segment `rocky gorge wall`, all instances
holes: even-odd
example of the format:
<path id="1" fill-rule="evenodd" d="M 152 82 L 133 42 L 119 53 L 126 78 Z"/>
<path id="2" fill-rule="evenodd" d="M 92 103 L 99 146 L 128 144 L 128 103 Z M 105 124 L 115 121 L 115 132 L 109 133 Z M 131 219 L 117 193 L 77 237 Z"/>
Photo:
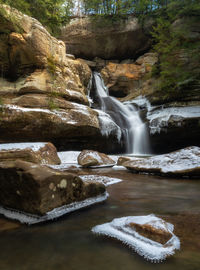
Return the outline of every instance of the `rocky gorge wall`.
<path id="1" fill-rule="evenodd" d="M 15 9 L 1 4 L 0 30 L 0 142 L 49 141 L 54 143 L 59 150 L 81 149 L 90 148 L 104 152 L 120 152 L 123 148 L 123 142 L 119 136 L 120 132 L 119 128 L 108 115 L 91 108 L 88 96 L 92 70 L 99 70 L 109 90 L 110 95 L 117 97 L 123 102 L 133 103 L 140 108 L 143 120 L 148 123 L 151 137 L 152 150 L 157 153 L 170 151 L 192 145 L 199 145 L 200 126 L 199 121 L 200 114 L 199 110 L 200 98 L 199 90 L 194 89 L 189 92 L 183 93 L 181 100 L 174 99 L 170 100 L 166 99 L 165 94 L 156 91 L 154 86 L 158 78 L 151 77 L 152 70 L 159 60 L 158 55 L 150 50 L 152 42 L 149 33 L 153 23 L 149 21 L 142 29 L 136 18 L 130 17 L 120 26 L 107 27 L 94 27 L 87 18 L 72 20 L 70 24 L 62 29 L 62 41 L 58 40 L 51 36 L 43 26 L 35 19 L 25 15 Z M 194 26 L 190 31 L 190 38 L 199 39 L 199 33 Z M 143 101 L 138 102 L 139 96 L 145 96 L 152 104 Z"/>
<path id="2" fill-rule="evenodd" d="M 150 33 L 153 21 L 149 21 L 142 27 L 136 18 L 129 17 L 125 22 L 107 27 L 96 24 L 88 18 L 73 19 L 70 24 L 63 28 L 61 37 L 71 53 L 78 57 L 86 58 L 88 65 L 94 70 L 98 70 L 101 74 L 109 91 L 110 95 L 118 98 L 123 102 L 129 102 L 138 106 L 141 110 L 141 117 L 147 122 L 149 127 L 152 150 L 155 153 L 162 153 L 175 150 L 192 145 L 200 145 L 199 139 L 200 131 L 199 119 L 200 115 L 200 90 L 199 85 L 195 84 L 191 81 L 178 95 L 172 92 L 171 94 L 158 90 L 159 78 L 154 75 L 152 77 L 152 71 L 159 62 L 159 56 L 155 52 L 151 50 L 152 40 Z M 195 17 L 179 19 L 173 23 L 172 27 L 185 32 L 185 38 L 192 44 L 196 44 L 200 39 L 199 24 Z M 188 56 L 186 51 L 177 51 L 173 61 L 180 61 L 185 68 L 185 72 L 192 69 L 198 65 Z M 134 101 L 135 97 L 138 100 Z"/>
<path id="3" fill-rule="evenodd" d="M 98 112 L 89 108 L 88 93 L 88 85 L 91 78 L 91 70 L 85 61 L 76 59 L 70 55 L 66 55 L 66 48 L 64 42 L 52 37 L 44 27 L 35 19 L 23 14 L 15 9 L 5 5 L 1 5 L 0 28 L 0 117 L 0 142 L 49 141 L 53 142 L 59 149 L 78 149 L 94 147 L 99 150 L 103 146 L 110 151 L 119 145 L 116 132 L 117 127 L 111 119 L 106 119 L 111 122 L 109 133 L 110 138 L 113 142 L 113 146 L 109 147 L 110 143 L 106 136 L 101 135 L 102 123 Z"/>

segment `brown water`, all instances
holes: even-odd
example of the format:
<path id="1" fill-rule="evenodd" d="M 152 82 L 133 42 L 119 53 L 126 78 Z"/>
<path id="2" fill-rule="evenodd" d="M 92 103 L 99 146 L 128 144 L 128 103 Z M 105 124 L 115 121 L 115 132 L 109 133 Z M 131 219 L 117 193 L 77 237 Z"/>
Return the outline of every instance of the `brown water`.
<path id="1" fill-rule="evenodd" d="M 0 226 L 5 229 L 0 232 L 0 270 L 134 270 L 200 270 L 200 181 L 196 180 L 176 180 L 168 179 L 152 176 L 131 174 L 127 171 L 115 171 L 111 174 L 111 168 L 103 171 L 95 171 L 98 173 L 123 178 L 123 182 L 110 186 L 108 189 L 110 196 L 106 202 L 72 214 L 65 216 L 54 222 L 33 226 L 17 226 L 13 222 L 13 226 L 4 219 L 0 219 Z M 96 225 L 110 221 L 114 218 L 125 216 L 150 214 L 154 213 L 171 222 L 175 225 L 175 233 L 180 237 L 181 243 L 181 250 L 176 252 L 175 256 L 168 258 L 165 262 L 158 264 L 153 264 L 146 261 L 131 250 L 117 241 L 101 237 L 94 236 L 91 232 L 91 228 Z"/>

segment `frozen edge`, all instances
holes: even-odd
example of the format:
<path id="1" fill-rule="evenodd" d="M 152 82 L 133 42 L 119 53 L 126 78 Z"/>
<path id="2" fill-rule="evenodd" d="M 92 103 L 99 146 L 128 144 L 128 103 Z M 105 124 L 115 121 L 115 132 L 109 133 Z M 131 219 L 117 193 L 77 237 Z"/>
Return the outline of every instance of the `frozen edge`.
<path id="1" fill-rule="evenodd" d="M 130 235 L 130 231 L 128 229 L 123 231 L 120 230 L 120 227 L 126 225 L 126 223 L 120 224 L 122 222 L 117 223 L 118 220 L 126 220 L 126 216 L 125 218 L 114 219 L 112 222 L 103 224 L 102 225 L 98 225 L 92 228 L 92 232 L 97 235 L 103 235 L 120 241 L 126 245 L 137 253 L 145 259 L 153 263 L 158 263 L 164 261 L 168 257 L 174 254 L 176 250 L 180 249 L 180 241 L 178 237 L 172 232 L 174 228 L 172 224 L 168 223 L 168 230 L 171 234 L 171 238 L 163 245 L 159 243 L 149 239 L 141 235 L 135 231 L 134 235 Z M 153 214 L 145 217 L 155 217 Z M 140 222 L 134 222 L 140 224 Z M 167 245 L 171 244 L 171 246 Z"/>
<path id="2" fill-rule="evenodd" d="M 49 212 L 48 212 L 43 216 L 36 215 L 24 212 L 18 211 L 14 209 L 5 208 L 2 206 L 0 206 L 0 214 L 1 214 L 8 218 L 20 221 L 21 223 L 25 223 L 26 224 L 31 225 L 51 220 L 53 220 L 60 217 L 64 215 L 83 208 L 88 207 L 94 204 L 100 203 L 106 200 L 109 196 L 110 195 L 106 192 L 102 195 L 100 195 L 96 197 L 90 198 L 87 199 L 79 202 L 76 202 L 56 208 Z"/>

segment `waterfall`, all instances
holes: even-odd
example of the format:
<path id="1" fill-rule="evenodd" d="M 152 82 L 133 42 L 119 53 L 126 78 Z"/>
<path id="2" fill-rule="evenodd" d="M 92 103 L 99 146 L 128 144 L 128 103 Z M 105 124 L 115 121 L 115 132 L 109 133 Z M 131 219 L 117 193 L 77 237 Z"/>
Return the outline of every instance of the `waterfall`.
<path id="1" fill-rule="evenodd" d="M 94 85 L 98 102 L 100 109 L 110 115 L 117 125 L 121 128 L 126 147 L 126 153 L 137 155 L 145 155 L 150 153 L 149 146 L 149 136 L 147 127 L 145 123 L 141 120 L 138 109 L 134 105 L 130 104 L 124 104 L 117 100 L 116 98 L 109 96 L 107 87 L 106 87 L 102 78 L 100 74 L 94 71 Z"/>

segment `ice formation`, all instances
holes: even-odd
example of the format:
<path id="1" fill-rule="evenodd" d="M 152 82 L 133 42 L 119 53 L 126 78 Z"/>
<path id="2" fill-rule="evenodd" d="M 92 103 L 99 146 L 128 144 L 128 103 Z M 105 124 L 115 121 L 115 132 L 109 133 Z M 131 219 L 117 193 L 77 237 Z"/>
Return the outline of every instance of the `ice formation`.
<path id="1" fill-rule="evenodd" d="M 122 180 L 118 178 L 114 178 L 105 176 L 95 175 L 80 175 L 79 177 L 84 181 L 90 182 L 90 181 L 94 182 L 98 182 L 104 184 L 106 186 L 107 186 L 121 182 Z"/>
<path id="2" fill-rule="evenodd" d="M 96 234 L 105 235 L 109 237 L 118 239 L 123 243 L 127 245 L 132 249 L 149 261 L 156 263 L 165 260 L 169 256 L 174 254 L 176 250 L 180 249 L 180 241 L 178 237 L 173 234 L 174 227 L 172 224 L 168 223 L 152 214 L 145 216 L 132 216 L 119 218 L 115 219 L 111 222 L 96 226 L 92 228 L 92 232 Z M 129 227 L 130 223 L 134 223 L 142 225 L 149 225 L 157 229 L 170 233 L 171 237 L 165 244 L 161 244 L 143 236 L 136 231 L 133 227 Z"/>
<path id="3" fill-rule="evenodd" d="M 168 123 L 171 117 L 172 119 L 173 117 L 173 121 L 178 122 L 176 123 L 180 124 L 180 120 L 190 118 L 199 118 L 200 116 L 200 106 L 188 106 L 186 107 L 177 107 L 161 108 L 150 111 L 147 114 L 147 119 L 149 120 L 150 126 L 150 131 L 152 134 L 160 132 L 162 128 L 168 127 Z"/>
<path id="4" fill-rule="evenodd" d="M 111 134 L 116 134 L 117 136 L 118 141 L 120 141 L 121 137 L 122 137 L 122 133 L 120 128 L 112 119 L 110 115 L 100 110 L 94 110 L 98 112 L 98 117 L 101 130 L 102 135 L 107 137 Z"/>
<path id="5" fill-rule="evenodd" d="M 30 214 L 30 213 L 21 212 L 13 209 L 3 208 L 5 207 L 0 206 L 0 214 L 1 214 L 8 218 L 20 221 L 21 223 L 25 223 L 30 225 L 47 221 L 56 219 L 57 218 L 71 212 L 90 206 L 94 204 L 99 203 L 105 201 L 108 197 L 108 193 L 103 193 L 105 194 L 94 197 L 90 198 L 80 202 L 76 202 L 56 208 L 42 216 Z"/>

